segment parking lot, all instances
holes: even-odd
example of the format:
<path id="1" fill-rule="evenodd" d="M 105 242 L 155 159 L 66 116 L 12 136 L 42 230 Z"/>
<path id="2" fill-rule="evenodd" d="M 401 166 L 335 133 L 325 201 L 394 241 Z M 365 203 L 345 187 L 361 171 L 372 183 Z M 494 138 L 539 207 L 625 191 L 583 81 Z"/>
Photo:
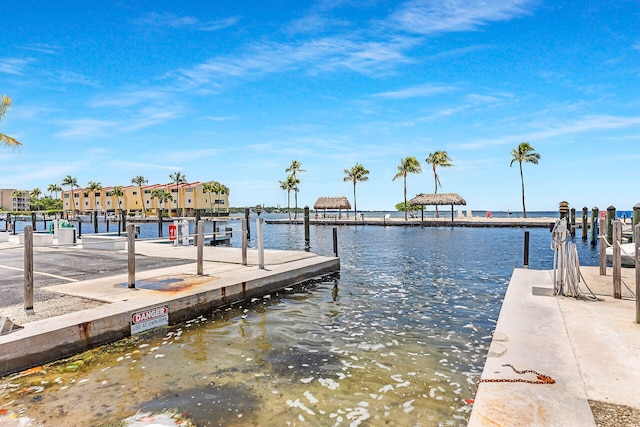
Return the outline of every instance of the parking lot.
<path id="1" fill-rule="evenodd" d="M 127 273 L 128 262 L 126 253 L 106 251 L 94 251 L 77 248 L 73 249 L 45 248 L 36 247 L 34 251 L 34 297 L 36 301 L 42 301 L 59 296 L 50 292 L 38 292 L 49 286 L 107 276 L 112 276 Z M 24 298 L 24 250 L 22 246 L 7 247 L 0 248 L 0 308 L 22 303 Z M 141 256 L 136 256 L 136 270 L 137 272 L 194 262 L 191 260 L 167 258 L 156 258 Z"/>

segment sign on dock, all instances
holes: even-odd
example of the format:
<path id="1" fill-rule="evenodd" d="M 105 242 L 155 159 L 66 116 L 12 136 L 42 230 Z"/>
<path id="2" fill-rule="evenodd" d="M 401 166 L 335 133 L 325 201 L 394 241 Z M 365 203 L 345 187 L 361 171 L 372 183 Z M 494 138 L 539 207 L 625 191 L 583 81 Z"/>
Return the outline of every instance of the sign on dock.
<path id="1" fill-rule="evenodd" d="M 168 313 L 168 305 L 164 305 L 133 313 L 131 320 L 131 335 L 133 335 L 160 326 L 167 326 L 169 318 Z"/>

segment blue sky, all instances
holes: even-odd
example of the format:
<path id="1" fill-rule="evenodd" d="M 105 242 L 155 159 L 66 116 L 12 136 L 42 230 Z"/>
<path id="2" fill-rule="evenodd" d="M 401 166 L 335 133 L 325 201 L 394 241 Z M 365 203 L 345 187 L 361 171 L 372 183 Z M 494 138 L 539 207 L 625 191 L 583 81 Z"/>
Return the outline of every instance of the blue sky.
<path id="1" fill-rule="evenodd" d="M 106 185 L 129 185 L 133 176 L 142 175 L 152 183 L 169 182 L 169 174 L 179 170 L 191 181 L 217 180 L 231 188 L 231 206 L 286 205 L 286 193 L 278 187 L 292 159 L 303 163 L 298 205 L 312 205 L 319 196 L 353 196 L 353 185 L 343 182 L 344 170 L 359 162 L 371 171 L 369 181 L 357 184 L 358 210 L 387 210 L 402 200 L 403 181 L 391 181 L 402 158 L 414 155 L 422 164 L 424 173 L 407 177 L 408 196 L 435 190 L 433 175 L 425 160 L 431 151 L 446 150 L 456 167 L 438 170 L 444 192 L 457 192 L 467 200 L 467 209 L 522 210 L 518 167 L 510 167 L 511 149 L 527 140 L 542 157 L 538 165 L 524 165 L 527 210 L 555 210 L 563 199 L 576 208 L 613 205 L 625 211 L 640 201 L 634 176 L 640 162 L 640 4 L 635 1 L 452 0 L 374 1 L 164 1 L 106 2 L 6 0 L 0 3 L 0 93 L 10 95 L 14 104 L 0 124 L 0 131 L 23 142 L 22 149 L 0 149 L 0 188 L 45 188 L 71 174 L 82 185 L 94 180 Z"/>

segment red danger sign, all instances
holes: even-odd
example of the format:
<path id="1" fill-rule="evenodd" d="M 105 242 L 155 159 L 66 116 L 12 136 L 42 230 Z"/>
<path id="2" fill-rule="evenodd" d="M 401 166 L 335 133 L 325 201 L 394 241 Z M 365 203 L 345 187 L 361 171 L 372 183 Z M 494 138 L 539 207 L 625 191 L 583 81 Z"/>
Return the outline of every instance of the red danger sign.
<path id="1" fill-rule="evenodd" d="M 168 306 L 159 306 L 132 314 L 131 323 L 131 335 L 151 329 L 155 327 L 168 325 Z"/>

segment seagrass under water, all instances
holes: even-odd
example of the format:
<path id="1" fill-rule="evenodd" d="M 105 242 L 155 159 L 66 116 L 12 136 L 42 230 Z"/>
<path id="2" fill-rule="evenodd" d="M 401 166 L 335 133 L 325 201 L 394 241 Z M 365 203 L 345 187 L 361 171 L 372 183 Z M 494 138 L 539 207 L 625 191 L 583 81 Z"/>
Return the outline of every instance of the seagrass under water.
<path id="1" fill-rule="evenodd" d="M 113 425 L 139 411 L 153 413 L 174 409 L 198 425 L 244 426 L 299 425 L 325 426 L 330 425 L 465 425 L 488 348 L 511 271 L 522 264 L 522 229 L 499 229 L 344 227 L 338 231 L 342 270 L 339 278 L 295 287 L 189 323 L 111 345 L 22 378 L 5 378 L 0 384 L 0 408 L 32 420 L 33 425 Z M 277 225 L 265 227 L 266 248 L 303 249 L 303 226 Z M 552 258 L 549 230 L 531 231 L 530 268 L 551 269 Z M 330 254 L 332 248 L 330 227 L 312 227 L 311 248 L 315 253 Z M 580 245 L 582 264 L 590 264 L 591 248 Z"/>

